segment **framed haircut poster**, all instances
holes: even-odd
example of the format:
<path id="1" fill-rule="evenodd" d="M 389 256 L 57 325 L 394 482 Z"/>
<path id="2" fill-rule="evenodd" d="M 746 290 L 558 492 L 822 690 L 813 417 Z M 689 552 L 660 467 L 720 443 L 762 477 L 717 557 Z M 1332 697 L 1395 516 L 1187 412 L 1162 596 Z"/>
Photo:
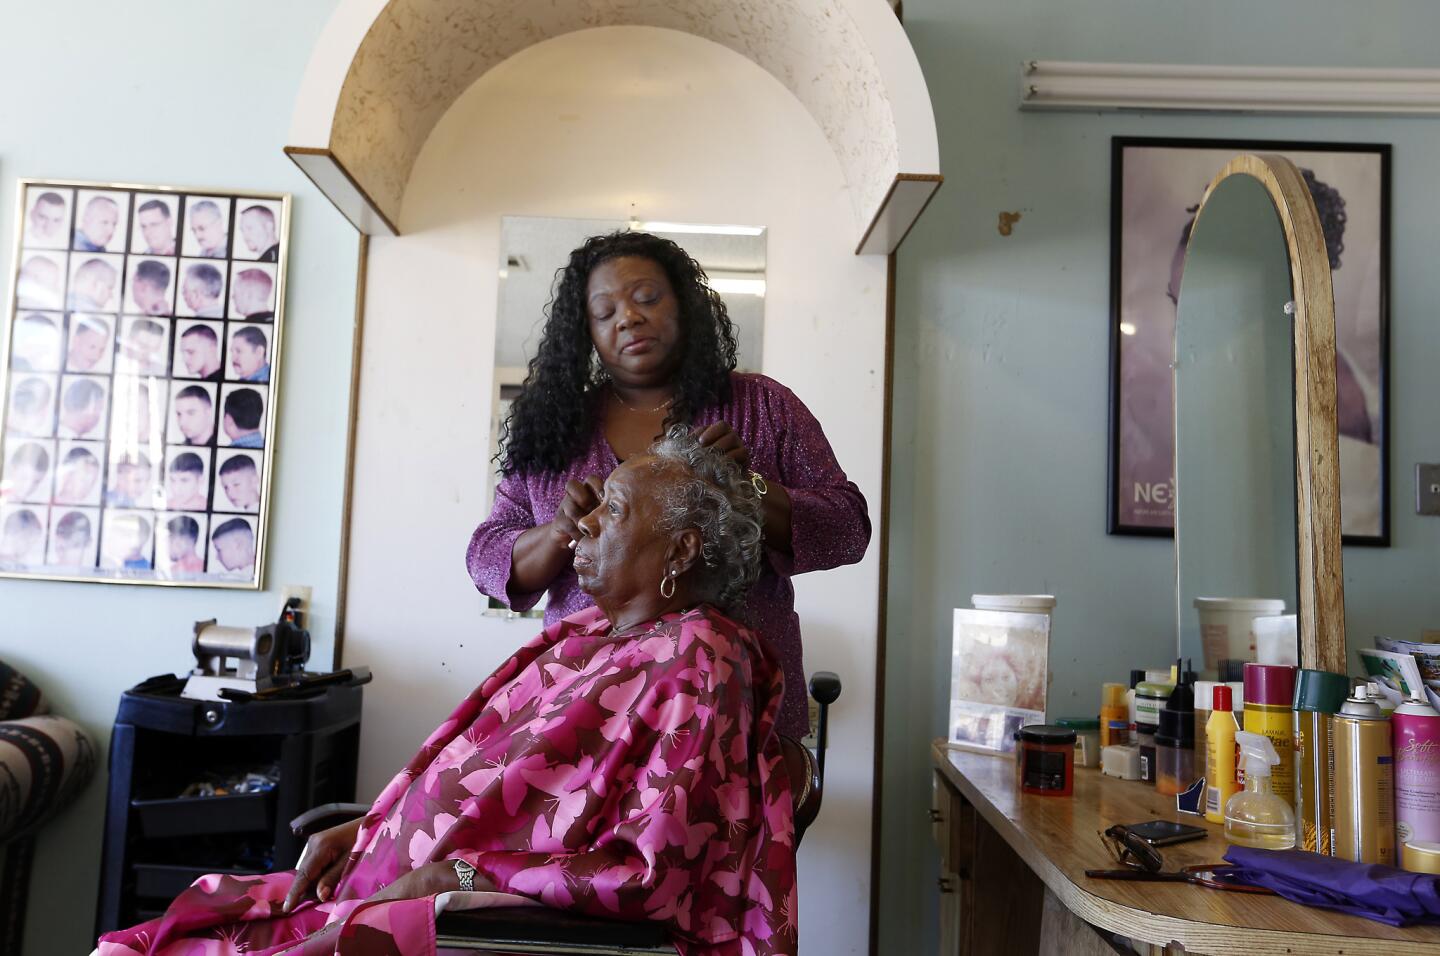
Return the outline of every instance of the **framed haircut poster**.
<path id="1" fill-rule="evenodd" d="M 254 589 L 261 588 L 271 486 L 290 206 L 289 195 L 43 180 L 20 180 L 10 298 L 0 355 L 0 577 Z"/>
<path id="2" fill-rule="evenodd" d="M 1320 218 L 1332 276 L 1336 326 L 1336 371 L 1342 528 L 1345 544 L 1385 545 L 1389 542 L 1388 419 L 1388 297 L 1390 146 L 1379 144 L 1167 139 L 1116 137 L 1112 141 L 1112 228 L 1111 399 L 1108 530 L 1118 534 L 1171 535 L 1174 523 L 1174 415 L 1173 392 L 1174 330 L 1186 244 L 1197 207 L 1210 180 L 1228 160 L 1241 153 L 1279 153 L 1295 163 L 1306 182 Z"/>

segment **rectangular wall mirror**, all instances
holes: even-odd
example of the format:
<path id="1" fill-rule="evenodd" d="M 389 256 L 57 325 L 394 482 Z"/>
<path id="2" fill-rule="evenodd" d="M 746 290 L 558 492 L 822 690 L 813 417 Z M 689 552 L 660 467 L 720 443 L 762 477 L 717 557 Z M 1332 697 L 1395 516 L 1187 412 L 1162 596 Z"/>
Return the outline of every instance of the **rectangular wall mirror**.
<path id="1" fill-rule="evenodd" d="M 704 270 L 712 287 L 722 298 L 736 329 L 738 370 L 758 372 L 762 369 L 766 262 L 766 229 L 762 226 L 507 216 L 501 222 L 494 386 L 491 407 L 491 448 L 487 499 L 491 499 L 500 474 L 495 463 L 503 423 L 525 380 L 527 368 L 542 335 L 546 311 L 559 271 L 565 267 L 571 252 L 590 237 L 628 229 L 656 234 L 678 243 Z M 489 598 L 489 612 L 511 617 L 513 613 Z M 524 616 L 543 617 L 544 599 Z"/>

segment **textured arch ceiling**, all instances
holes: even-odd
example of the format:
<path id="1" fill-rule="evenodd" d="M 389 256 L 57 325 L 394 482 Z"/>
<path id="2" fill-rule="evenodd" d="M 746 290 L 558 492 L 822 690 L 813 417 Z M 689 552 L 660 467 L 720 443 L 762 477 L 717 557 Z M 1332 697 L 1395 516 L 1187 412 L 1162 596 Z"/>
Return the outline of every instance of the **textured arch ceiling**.
<path id="1" fill-rule="evenodd" d="M 636 25 L 681 31 L 724 45 L 768 71 L 802 103 L 830 143 L 849 187 L 863 253 L 889 253 L 899 244 L 941 181 L 934 116 L 919 65 L 891 7 L 885 0 L 342 0 L 316 46 L 299 91 L 287 152 L 362 232 L 394 235 L 412 167 L 432 130 L 454 101 L 489 69 L 530 46 L 573 31 L 599 27 Z"/>

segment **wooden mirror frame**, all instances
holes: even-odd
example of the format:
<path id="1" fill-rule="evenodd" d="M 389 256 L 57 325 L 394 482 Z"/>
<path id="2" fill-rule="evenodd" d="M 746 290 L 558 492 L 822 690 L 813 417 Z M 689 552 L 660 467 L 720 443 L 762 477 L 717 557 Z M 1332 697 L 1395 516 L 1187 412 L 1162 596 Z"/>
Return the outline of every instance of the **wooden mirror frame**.
<path id="1" fill-rule="evenodd" d="M 1242 154 L 1227 162 L 1207 188 L 1196 215 L 1197 224 L 1215 188 L 1232 175 L 1250 175 L 1266 189 L 1280 220 L 1288 250 L 1293 307 L 1294 413 L 1299 666 L 1343 674 L 1347 671 L 1339 475 L 1334 301 L 1328 255 L 1316 206 L 1301 173 L 1290 160 L 1275 154 Z"/>

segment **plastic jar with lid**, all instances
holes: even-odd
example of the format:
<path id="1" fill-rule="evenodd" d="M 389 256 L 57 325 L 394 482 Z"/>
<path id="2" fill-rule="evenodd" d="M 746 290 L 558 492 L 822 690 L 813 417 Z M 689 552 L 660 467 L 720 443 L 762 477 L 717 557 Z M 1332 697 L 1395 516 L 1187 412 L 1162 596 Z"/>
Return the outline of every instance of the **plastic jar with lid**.
<path id="1" fill-rule="evenodd" d="M 1070 796 L 1073 792 L 1076 733 L 1072 728 L 1050 725 L 1028 725 L 1020 729 L 1016 736 L 1017 783 L 1022 793 L 1049 796 Z"/>

